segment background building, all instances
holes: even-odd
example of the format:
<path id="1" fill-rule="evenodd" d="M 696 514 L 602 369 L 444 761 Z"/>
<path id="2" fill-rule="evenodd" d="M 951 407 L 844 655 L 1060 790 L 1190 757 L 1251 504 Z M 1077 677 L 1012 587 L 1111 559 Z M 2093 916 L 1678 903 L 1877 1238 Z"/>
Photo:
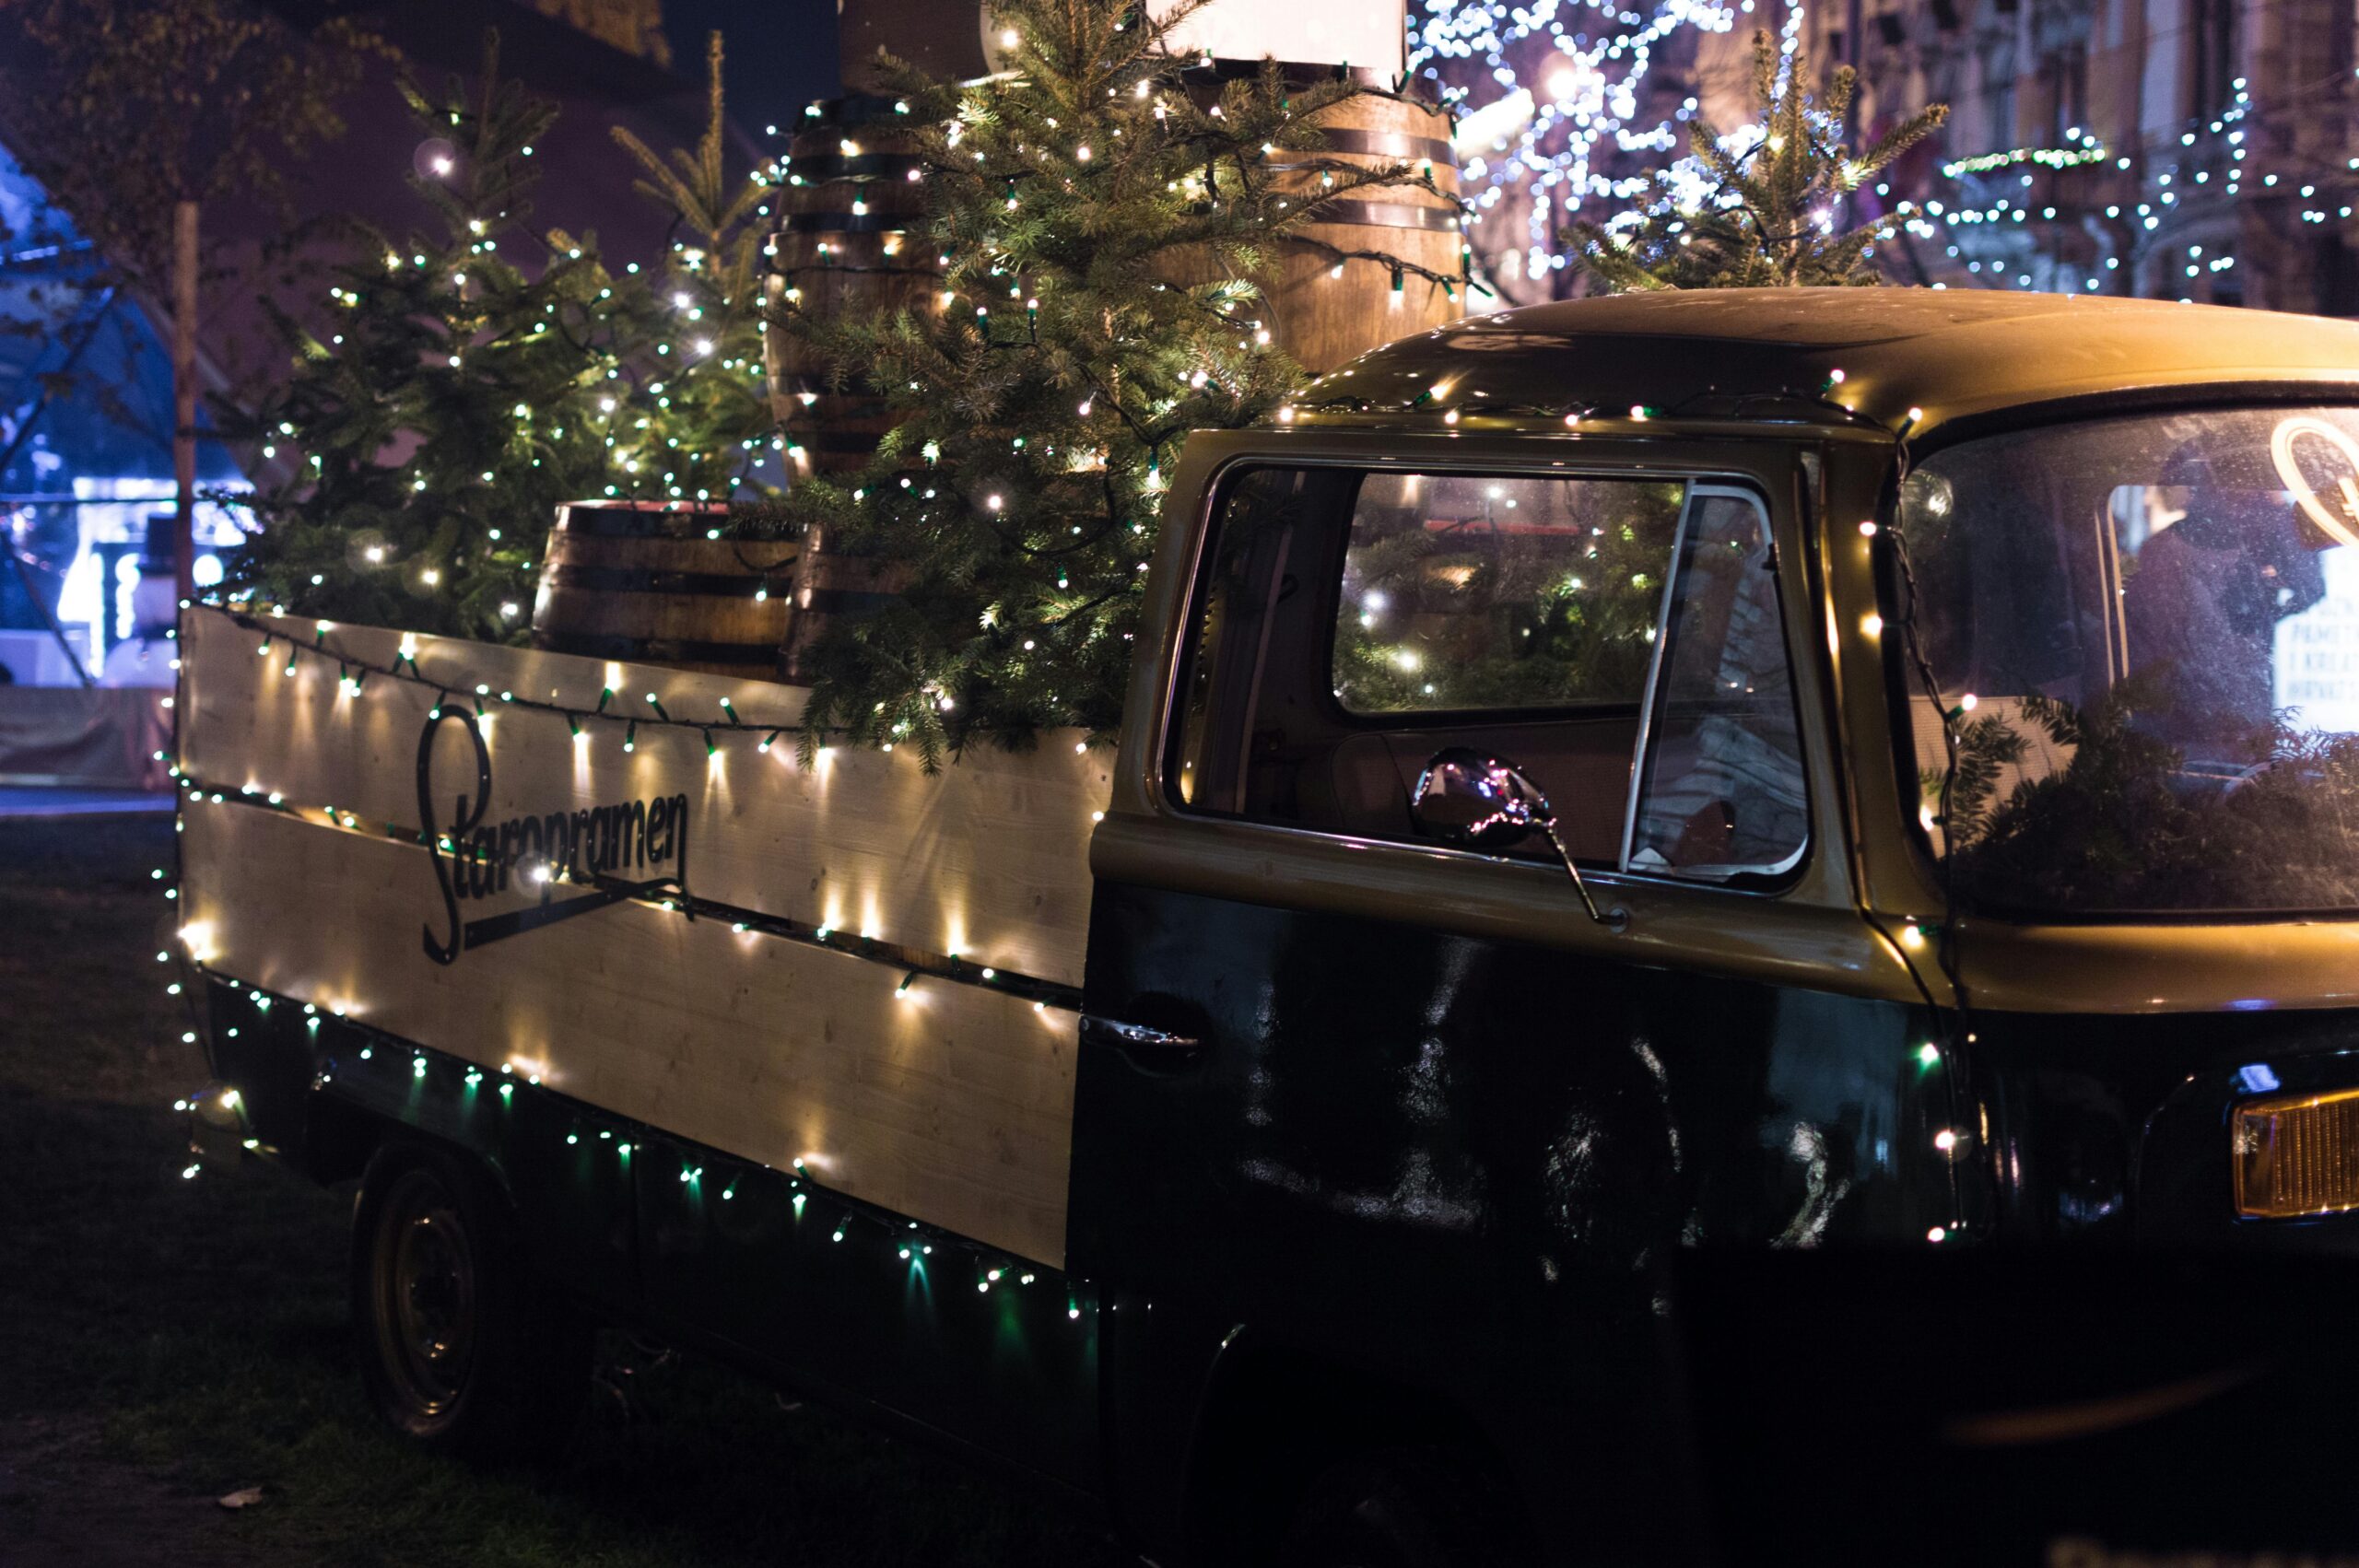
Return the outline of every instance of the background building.
<path id="1" fill-rule="evenodd" d="M 1643 175 L 1682 148 L 1688 118 L 1733 128 L 1751 115 L 1743 58 L 1753 31 L 1766 27 L 1802 48 L 1815 75 L 1851 61 L 1864 83 L 1854 117 L 1862 141 L 1931 101 L 1952 106 L 1949 125 L 1861 198 L 1861 216 L 1906 200 L 1925 209 L 1884 263 L 1895 282 L 2180 298 L 2341 315 L 2359 312 L 2352 209 L 2359 184 L 2353 6 L 2332 0 L 1860 0 L 1801 7 L 1757 0 L 1725 6 L 1672 0 L 1646 12 L 1537 5 L 1514 8 L 1426 0 L 1412 14 L 1413 42 L 1428 84 L 1462 94 L 1461 158 L 1481 205 L 1475 248 L 1502 297 L 1519 302 L 1578 291 L 1555 238 L 1571 209 L 1602 222 L 1645 195 Z"/>
<path id="2" fill-rule="evenodd" d="M 1901 275 L 1965 285 L 2135 295 L 2338 314 L 2359 312 L 2359 274 L 2347 236 L 2353 213 L 2353 9 L 2320 0 L 1929 0 L 1882 10 L 1815 11 L 1804 26 L 1825 57 L 1856 59 L 1865 83 L 1864 119 L 1871 129 L 1927 100 L 1949 101 L 1954 114 L 1936 154 L 1912 166 L 1889 196 L 1921 201 L 1928 210 L 1898 261 Z"/>

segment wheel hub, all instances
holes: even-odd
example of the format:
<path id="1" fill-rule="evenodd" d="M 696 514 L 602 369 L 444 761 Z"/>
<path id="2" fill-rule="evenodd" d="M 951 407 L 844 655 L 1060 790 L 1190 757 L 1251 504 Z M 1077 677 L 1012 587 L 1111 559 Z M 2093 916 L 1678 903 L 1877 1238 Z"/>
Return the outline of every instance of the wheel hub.
<path id="1" fill-rule="evenodd" d="M 375 1254 L 379 1310 L 377 1337 L 380 1354 L 397 1396 L 420 1417 L 437 1417 L 452 1410 L 464 1390 L 477 1329 L 476 1275 L 470 1238 L 450 1194 L 429 1173 L 414 1172 L 403 1177 L 387 1203 Z"/>

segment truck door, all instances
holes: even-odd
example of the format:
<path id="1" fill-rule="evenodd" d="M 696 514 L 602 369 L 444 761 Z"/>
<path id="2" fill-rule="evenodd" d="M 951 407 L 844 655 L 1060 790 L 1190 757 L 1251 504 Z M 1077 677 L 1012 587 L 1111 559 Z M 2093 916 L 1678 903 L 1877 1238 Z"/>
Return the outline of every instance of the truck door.
<path id="1" fill-rule="evenodd" d="M 1309 1462 L 1311 1406 L 1341 1404 L 1353 1422 L 1462 1423 L 1537 1493 L 1633 1467 L 1660 1480 L 1678 1441 L 1659 1338 L 1667 1254 L 1696 1233 L 1813 1238 L 1870 1204 L 1889 1107 L 1840 1066 L 1854 1008 L 1899 1059 L 1900 1007 L 1788 991 L 1769 980 L 1782 961 L 1833 945 L 1866 960 L 1837 871 L 1810 852 L 1826 836 L 1781 600 L 1800 562 L 1772 523 L 1800 486 L 1756 451 L 1674 470 L 1659 460 L 1477 463 L 1453 445 L 1425 462 L 1391 456 L 1230 465 L 1213 492 L 1167 695 L 1128 731 L 1124 765 L 1141 790 L 1100 827 L 1074 1146 L 1071 1265 L 1109 1291 L 1103 1354 L 1121 1486 L 1135 1516 L 1166 1509 L 1233 1365 L 1281 1365 L 1294 1388 L 1364 1379 L 1388 1392 L 1375 1401 L 1286 1400 L 1226 1449 L 1245 1468 Z M 1410 802 L 1428 758 L 1467 745 L 1512 762 L 1553 798 L 1566 842 L 1622 930 L 1590 923 L 1544 840 L 1500 856 L 1450 849 L 1421 831 Z M 1593 1546 L 1614 1507 L 1580 1505 Z M 1808 1037 L 1815 1054 L 1797 1067 L 1783 1044 Z M 1633 1527 L 1661 1545 L 1661 1517 Z"/>

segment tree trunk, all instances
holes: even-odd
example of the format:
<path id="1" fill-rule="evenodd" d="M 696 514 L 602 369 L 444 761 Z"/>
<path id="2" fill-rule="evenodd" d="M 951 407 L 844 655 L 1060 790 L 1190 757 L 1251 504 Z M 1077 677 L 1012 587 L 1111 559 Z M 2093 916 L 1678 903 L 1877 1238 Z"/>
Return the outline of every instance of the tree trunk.
<path id="1" fill-rule="evenodd" d="M 182 199 L 175 206 L 171 365 L 173 401 L 172 452 L 176 492 L 174 543 L 176 603 L 194 598 L 194 518 L 196 456 L 196 397 L 195 376 L 198 252 L 198 203 Z"/>

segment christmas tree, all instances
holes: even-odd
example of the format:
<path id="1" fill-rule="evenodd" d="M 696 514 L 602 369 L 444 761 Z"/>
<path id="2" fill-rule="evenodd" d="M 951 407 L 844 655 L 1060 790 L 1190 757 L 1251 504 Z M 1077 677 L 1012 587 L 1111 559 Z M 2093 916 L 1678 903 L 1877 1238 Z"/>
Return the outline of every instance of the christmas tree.
<path id="1" fill-rule="evenodd" d="M 1049 725 L 1106 731 L 1119 715 L 1145 570 L 1170 470 L 1190 430 L 1245 425 L 1272 411 L 1301 383 L 1258 290 L 1281 246 L 1322 199 L 1414 179 L 1404 167 L 1363 169 L 1323 158 L 1315 116 L 1356 89 L 1343 83 L 1287 84 L 1273 65 L 1218 90 L 1191 87 L 1166 40 L 1193 6 L 1151 19 L 1124 0 L 1015 0 L 993 8 L 1007 48 L 1003 74 L 973 86 L 949 87 L 891 65 L 921 150 L 929 246 L 942 271 L 935 309 L 833 322 L 792 310 L 772 327 L 804 334 L 842 384 L 884 395 L 903 422 L 854 482 L 799 485 L 787 510 L 839 544 L 907 562 L 912 579 L 898 603 L 816 649 L 808 733 L 916 746 L 931 760 L 980 728 L 1014 742 Z"/>
<path id="2" fill-rule="evenodd" d="M 1848 64 L 1834 71 L 1824 99 L 1813 99 L 1803 53 L 1784 52 L 1762 30 L 1754 43 L 1755 95 L 1766 109 L 1759 124 L 1725 138 L 1700 122 L 1690 123 L 1690 158 L 1656 176 L 1660 197 L 1630 224 L 1575 223 L 1567 235 L 1586 273 L 1610 292 L 1670 288 L 1872 285 L 1882 281 L 1870 263 L 1873 247 L 1897 226 L 1905 208 L 1846 228 L 1837 219 L 1875 175 L 1946 121 L 1947 105 L 1933 105 L 1893 128 L 1855 157 L 1843 138 L 1857 79 Z"/>
<path id="3" fill-rule="evenodd" d="M 546 531 L 559 504 L 597 497 L 683 501 L 729 497 L 753 464 L 769 419 L 758 400 L 759 369 L 748 222 L 760 191 L 728 192 L 722 170 L 717 39 L 711 127 L 696 153 L 666 160 L 632 140 L 625 144 L 651 171 L 644 190 L 673 206 L 692 238 L 675 244 L 658 288 L 636 263 L 610 272 L 592 237 L 534 231 L 528 223 L 535 147 L 557 121 L 557 107 L 499 79 L 497 35 L 487 38 L 481 79 L 431 94 L 405 77 L 402 88 L 425 145 L 409 180 L 432 222 L 397 240 L 355 224 L 356 259 L 336 271 L 324 330 L 279 317 L 292 356 L 288 378 L 229 424 L 287 474 L 251 498 L 259 528 L 234 567 L 229 592 L 321 616 L 504 641 L 524 635 Z"/>
<path id="4" fill-rule="evenodd" d="M 625 127 L 613 127 L 611 135 L 643 169 L 636 189 L 673 216 L 675 238 L 651 294 L 631 296 L 653 307 L 636 333 L 648 395 L 655 404 L 649 429 L 660 431 L 665 498 L 723 501 L 747 489 L 764 490 L 756 471 L 775 423 L 765 392 L 760 340 L 763 325 L 757 220 L 767 213 L 765 183 L 728 166 L 722 84 L 723 36 L 716 30 L 708 41 L 708 122 L 697 147 L 660 154 Z"/>

